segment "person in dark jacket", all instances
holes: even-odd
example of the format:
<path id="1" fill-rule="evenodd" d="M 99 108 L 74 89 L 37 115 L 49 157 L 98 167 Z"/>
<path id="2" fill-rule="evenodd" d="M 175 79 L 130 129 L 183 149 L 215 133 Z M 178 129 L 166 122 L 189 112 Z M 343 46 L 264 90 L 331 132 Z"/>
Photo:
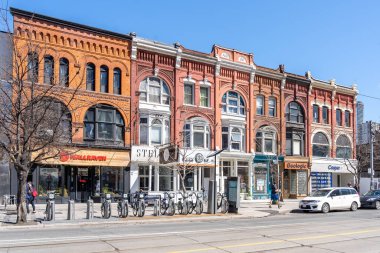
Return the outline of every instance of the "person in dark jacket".
<path id="1" fill-rule="evenodd" d="M 34 188 L 32 184 L 33 183 L 29 181 L 26 185 L 26 203 L 27 213 L 30 213 L 29 206 L 30 203 L 32 205 L 33 213 L 35 213 L 35 202 L 34 204 L 35 197 L 33 195 Z"/>

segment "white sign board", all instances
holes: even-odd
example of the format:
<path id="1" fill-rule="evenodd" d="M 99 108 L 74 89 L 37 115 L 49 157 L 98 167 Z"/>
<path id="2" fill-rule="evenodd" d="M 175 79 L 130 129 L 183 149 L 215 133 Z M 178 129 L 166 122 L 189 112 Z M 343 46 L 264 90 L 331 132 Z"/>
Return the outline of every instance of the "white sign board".
<path id="1" fill-rule="evenodd" d="M 159 163 L 159 148 L 148 146 L 132 146 L 131 155 L 131 161 L 134 162 L 157 163 Z"/>
<path id="2" fill-rule="evenodd" d="M 179 149 L 178 160 L 179 163 L 185 165 L 194 166 L 198 165 L 200 166 L 204 165 L 213 166 L 215 165 L 215 156 L 207 158 L 207 156 L 214 153 L 215 151 L 202 150 L 190 149 Z"/>
<path id="3" fill-rule="evenodd" d="M 356 164 L 356 160 L 351 161 L 351 164 L 344 160 L 340 161 L 333 159 L 326 159 L 321 160 L 313 158 L 312 163 L 311 172 L 321 172 L 342 173 L 351 173 L 350 171 L 354 172 Z"/>

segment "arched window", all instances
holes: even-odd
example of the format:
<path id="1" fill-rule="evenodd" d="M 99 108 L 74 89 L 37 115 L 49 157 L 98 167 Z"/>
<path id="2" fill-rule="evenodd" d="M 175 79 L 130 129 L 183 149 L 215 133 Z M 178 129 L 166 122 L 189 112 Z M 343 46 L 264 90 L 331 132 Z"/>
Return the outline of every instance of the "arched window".
<path id="1" fill-rule="evenodd" d="M 222 111 L 225 115 L 226 114 L 245 115 L 245 104 L 244 100 L 242 96 L 236 92 L 232 91 L 228 91 L 223 95 L 222 100 Z"/>
<path id="2" fill-rule="evenodd" d="M 69 84 L 69 61 L 65 58 L 61 58 L 60 61 L 59 75 L 60 85 L 63 86 L 68 86 Z"/>
<path id="3" fill-rule="evenodd" d="M 276 136 L 276 132 L 273 128 L 268 126 L 264 126 L 259 129 L 256 134 L 256 152 L 261 153 L 276 153 L 277 143 Z"/>
<path id="4" fill-rule="evenodd" d="M 28 81 L 33 82 L 38 82 L 38 75 L 39 65 L 38 54 L 35 52 L 30 52 L 28 55 L 28 63 L 27 65 L 28 69 L 27 78 L 28 76 Z"/>
<path id="5" fill-rule="evenodd" d="M 92 63 L 88 63 L 86 67 L 86 90 L 91 91 L 95 91 L 95 65 Z"/>
<path id="6" fill-rule="evenodd" d="M 170 101 L 170 94 L 169 89 L 166 83 L 162 80 L 158 78 L 154 77 L 148 77 L 141 82 L 139 92 L 140 90 L 140 101 L 143 102 L 161 104 L 165 105 L 169 105 Z"/>
<path id="7" fill-rule="evenodd" d="M 184 147 L 191 148 L 198 148 L 209 149 L 210 147 L 210 130 L 209 123 L 205 120 L 199 117 L 195 117 L 186 121 L 183 131 L 183 142 Z"/>
<path id="8" fill-rule="evenodd" d="M 104 65 L 103 64 L 100 68 L 100 91 L 106 93 L 108 93 L 109 89 L 108 88 L 108 67 Z"/>
<path id="9" fill-rule="evenodd" d="M 296 102 L 290 102 L 286 108 L 286 118 L 288 122 L 300 123 L 304 123 L 304 116 L 303 111 L 300 105 Z"/>
<path id="10" fill-rule="evenodd" d="M 44 83 L 47 84 L 53 84 L 54 80 L 54 60 L 52 56 L 48 55 L 44 57 Z"/>
<path id="11" fill-rule="evenodd" d="M 150 115 L 140 115 L 140 145 L 159 145 L 166 144 L 170 143 L 170 127 L 169 116 L 163 116 L 158 118 L 155 114 Z"/>
<path id="12" fill-rule="evenodd" d="M 85 127 L 84 139 L 87 141 L 97 141 L 102 143 L 107 142 L 115 145 L 119 145 L 124 143 L 124 121 L 119 111 L 115 108 L 111 106 L 99 104 L 89 109 L 86 113 L 84 123 Z"/>
<path id="13" fill-rule="evenodd" d="M 348 137 L 344 135 L 340 135 L 337 139 L 336 144 L 336 157 L 339 158 L 343 158 L 348 159 L 352 158 L 352 152 L 351 143 Z"/>
<path id="14" fill-rule="evenodd" d="M 113 93 L 119 95 L 121 95 L 121 70 L 119 68 L 115 68 L 114 70 L 113 81 Z"/>
<path id="15" fill-rule="evenodd" d="M 325 134 L 319 132 L 315 134 L 312 141 L 312 155 L 316 157 L 328 157 L 329 155 L 330 149 L 330 145 L 328 139 Z"/>

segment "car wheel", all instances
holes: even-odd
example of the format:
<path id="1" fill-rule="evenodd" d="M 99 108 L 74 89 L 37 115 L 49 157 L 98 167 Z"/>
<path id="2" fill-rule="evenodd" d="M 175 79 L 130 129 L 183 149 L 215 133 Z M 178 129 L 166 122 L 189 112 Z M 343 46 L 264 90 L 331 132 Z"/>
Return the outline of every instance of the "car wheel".
<path id="1" fill-rule="evenodd" d="M 352 211 L 356 211 L 358 208 L 358 204 L 356 202 L 352 202 L 350 209 Z"/>
<path id="2" fill-rule="evenodd" d="M 375 203 L 375 207 L 378 211 L 380 208 L 380 201 L 376 201 Z"/>
<path id="3" fill-rule="evenodd" d="M 328 203 L 324 203 L 322 206 L 322 210 L 321 208 L 322 213 L 328 213 L 330 211 L 330 207 Z"/>

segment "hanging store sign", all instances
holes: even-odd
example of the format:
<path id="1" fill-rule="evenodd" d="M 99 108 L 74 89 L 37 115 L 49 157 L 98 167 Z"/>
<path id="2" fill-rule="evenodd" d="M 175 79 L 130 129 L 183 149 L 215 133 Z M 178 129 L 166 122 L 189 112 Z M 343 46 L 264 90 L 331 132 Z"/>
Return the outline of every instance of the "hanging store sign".
<path id="1" fill-rule="evenodd" d="M 284 168 L 287 169 L 291 169 L 304 170 L 308 169 L 308 163 L 294 162 L 285 162 L 285 164 Z"/>

